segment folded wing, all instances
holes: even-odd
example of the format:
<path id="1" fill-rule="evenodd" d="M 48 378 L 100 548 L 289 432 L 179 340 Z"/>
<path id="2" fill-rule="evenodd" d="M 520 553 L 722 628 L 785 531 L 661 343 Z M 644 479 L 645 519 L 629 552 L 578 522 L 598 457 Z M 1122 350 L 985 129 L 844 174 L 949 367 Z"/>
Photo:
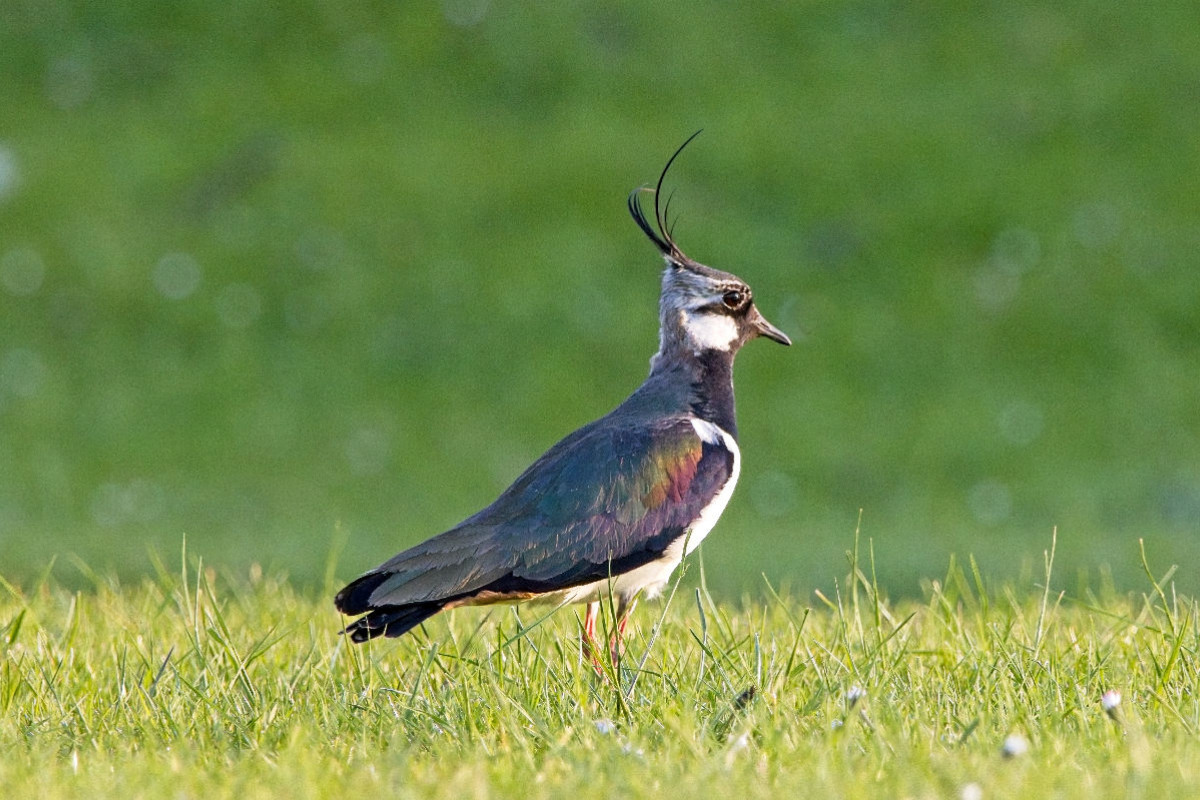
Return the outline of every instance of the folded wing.
<path id="1" fill-rule="evenodd" d="M 447 605 L 526 598 L 560 591 L 626 572 L 660 557 L 671 542 L 682 536 L 730 478 L 736 458 L 717 436 L 711 442 L 701 437 L 688 417 L 655 420 L 640 426 L 608 426 L 603 419 L 562 440 L 524 472 L 494 503 L 452 529 L 405 551 L 348 585 L 334 600 L 345 614 L 372 613 L 347 629 L 359 640 L 382 634 L 399 635 Z"/>

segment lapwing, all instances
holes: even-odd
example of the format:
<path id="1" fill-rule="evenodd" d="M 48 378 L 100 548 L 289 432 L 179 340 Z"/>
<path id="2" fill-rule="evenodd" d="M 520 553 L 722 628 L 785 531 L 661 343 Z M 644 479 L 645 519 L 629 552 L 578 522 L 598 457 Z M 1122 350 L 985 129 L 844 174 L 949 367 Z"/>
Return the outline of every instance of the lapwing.
<path id="1" fill-rule="evenodd" d="M 615 599 L 614 659 L 630 612 L 639 597 L 659 594 L 678 565 L 710 532 L 730 500 L 741 470 L 732 375 L 735 356 L 744 344 L 760 336 L 790 346 L 789 338 L 760 314 L 748 284 L 735 275 L 697 263 L 679 250 L 661 204 L 663 178 L 694 134 L 670 157 L 653 190 L 643 186 L 631 193 L 627 204 L 634 221 L 660 252 L 666 264 L 661 280 L 659 345 L 646 380 L 612 412 L 566 436 L 533 463 L 493 503 L 452 528 L 402 552 L 349 584 L 336 595 L 335 605 L 344 615 L 363 615 L 343 630 L 357 644 L 379 636 L 398 637 L 444 609 L 541 599 L 561 603 L 587 603 L 583 637 L 593 647 L 601 600 Z M 647 217 L 641 202 L 643 193 L 653 193 L 654 225 Z"/>

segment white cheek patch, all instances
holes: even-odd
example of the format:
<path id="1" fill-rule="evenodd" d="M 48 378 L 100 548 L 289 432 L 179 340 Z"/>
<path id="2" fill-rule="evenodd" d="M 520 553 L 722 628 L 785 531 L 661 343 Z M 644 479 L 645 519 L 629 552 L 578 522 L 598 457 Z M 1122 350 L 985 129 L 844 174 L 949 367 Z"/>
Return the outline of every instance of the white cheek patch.
<path id="1" fill-rule="evenodd" d="M 682 316 L 683 327 L 695 350 L 717 350 L 728 351 L 738 336 L 737 326 L 733 319 L 721 314 L 685 311 Z"/>

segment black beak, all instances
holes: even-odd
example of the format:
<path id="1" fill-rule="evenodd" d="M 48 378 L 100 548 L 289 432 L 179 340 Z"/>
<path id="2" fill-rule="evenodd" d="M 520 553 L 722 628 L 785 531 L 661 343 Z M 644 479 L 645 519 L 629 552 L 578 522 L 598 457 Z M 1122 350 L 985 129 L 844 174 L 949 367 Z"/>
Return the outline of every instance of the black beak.
<path id="1" fill-rule="evenodd" d="M 754 309 L 753 316 L 751 322 L 758 334 L 789 347 L 792 343 L 789 337 L 779 329 L 766 320 L 757 309 Z"/>

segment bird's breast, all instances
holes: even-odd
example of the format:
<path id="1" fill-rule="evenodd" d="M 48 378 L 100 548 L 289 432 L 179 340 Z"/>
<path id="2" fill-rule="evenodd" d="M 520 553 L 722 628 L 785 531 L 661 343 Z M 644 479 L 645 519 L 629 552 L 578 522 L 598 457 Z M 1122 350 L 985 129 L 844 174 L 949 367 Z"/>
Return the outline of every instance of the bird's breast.
<path id="1" fill-rule="evenodd" d="M 651 598 L 660 592 L 684 558 L 694 550 L 713 528 L 728 504 L 736 485 L 740 472 L 740 451 L 735 439 L 727 432 L 713 423 L 693 417 L 692 424 L 700 438 L 708 444 L 723 446 L 732 456 L 732 466 L 727 480 L 682 535 L 669 544 L 660 557 L 613 578 L 610 586 L 607 579 L 566 590 L 559 598 L 561 603 L 588 602 L 609 592 L 627 601 L 639 595 Z"/>
<path id="2" fill-rule="evenodd" d="M 715 424 L 694 417 L 691 422 L 701 439 L 711 444 L 721 444 L 732 454 L 732 465 L 729 476 L 725 483 L 713 498 L 702 510 L 685 534 L 680 560 L 694 550 L 713 528 L 728 504 L 736 485 L 740 472 L 741 461 L 740 450 L 734 437 Z"/>

